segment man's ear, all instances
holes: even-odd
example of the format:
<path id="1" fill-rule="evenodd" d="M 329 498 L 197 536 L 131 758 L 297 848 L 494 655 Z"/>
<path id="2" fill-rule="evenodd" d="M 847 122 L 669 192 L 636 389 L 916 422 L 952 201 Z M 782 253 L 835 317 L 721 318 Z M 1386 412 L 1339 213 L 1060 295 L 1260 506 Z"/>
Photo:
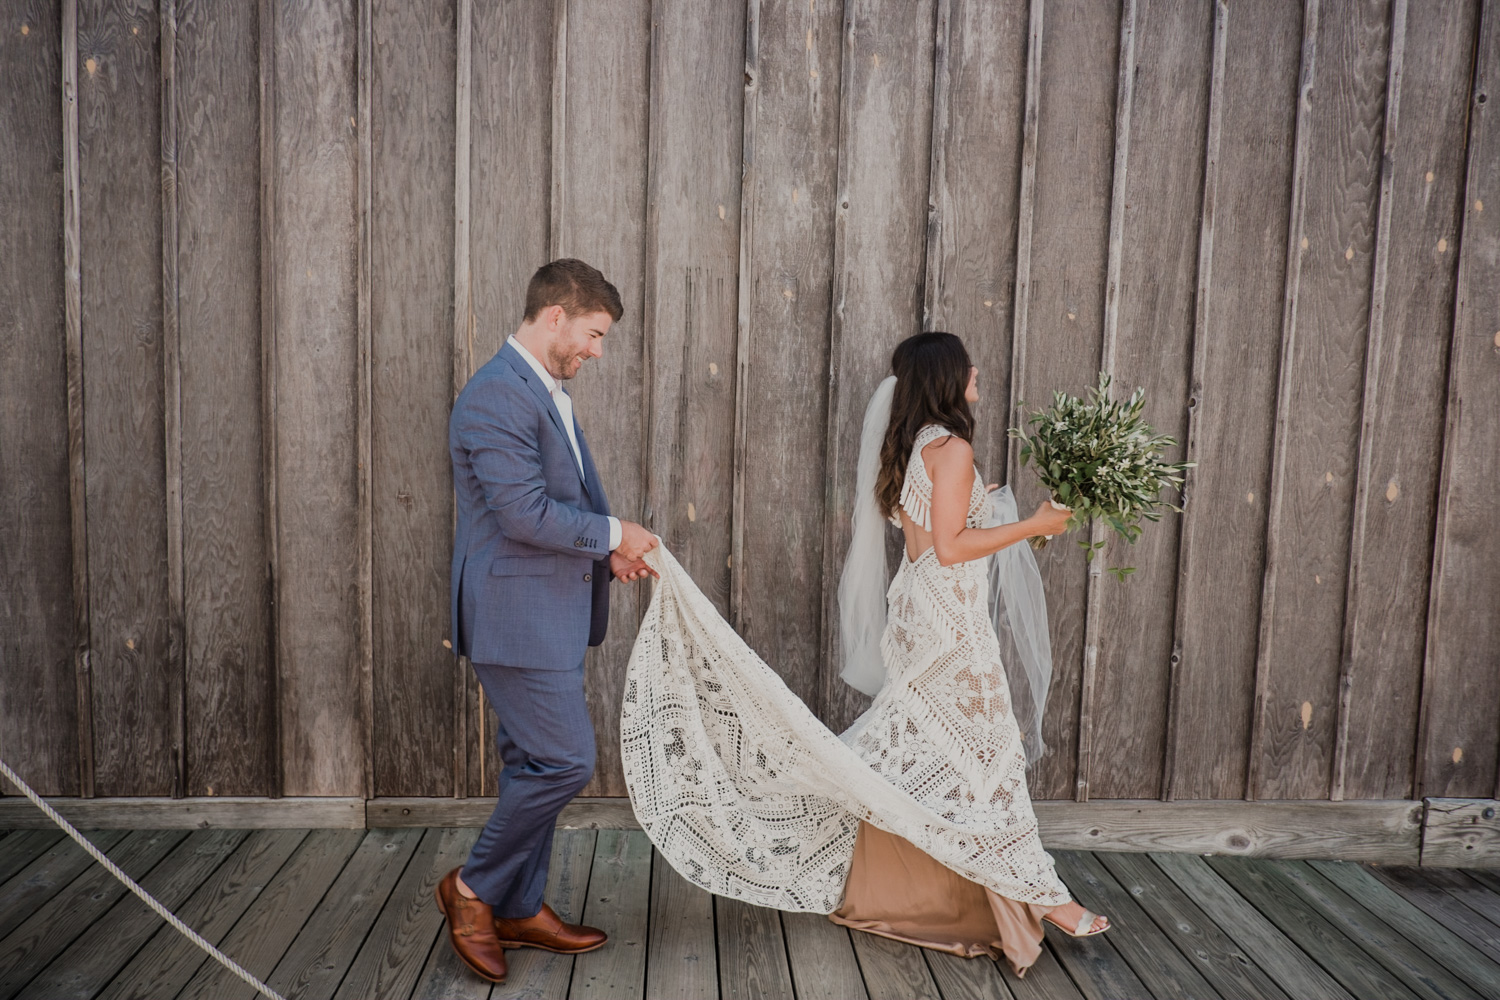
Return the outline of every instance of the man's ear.
<path id="1" fill-rule="evenodd" d="M 552 305 L 547 308 L 548 322 L 547 320 L 548 329 L 552 332 L 559 330 L 566 317 L 566 310 L 560 305 Z"/>

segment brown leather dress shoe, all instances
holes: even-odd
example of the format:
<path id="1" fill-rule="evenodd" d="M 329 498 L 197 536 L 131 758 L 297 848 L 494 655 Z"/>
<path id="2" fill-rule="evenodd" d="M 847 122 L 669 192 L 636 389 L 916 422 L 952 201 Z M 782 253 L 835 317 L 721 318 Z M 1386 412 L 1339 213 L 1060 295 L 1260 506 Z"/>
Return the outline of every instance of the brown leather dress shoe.
<path id="1" fill-rule="evenodd" d="M 607 935 L 601 930 L 585 926 L 565 923 L 545 902 L 537 916 L 526 919 L 494 919 L 495 932 L 502 948 L 534 947 L 561 954 L 577 954 L 594 950 L 606 943 Z"/>
<path id="2" fill-rule="evenodd" d="M 464 896 L 458 889 L 457 880 L 459 869 L 455 868 L 440 881 L 435 893 L 439 910 L 447 917 L 450 941 L 455 952 L 466 965 L 478 975 L 492 983 L 504 983 L 507 972 L 507 964 L 503 949 L 496 935 L 491 907 L 480 900 Z"/>

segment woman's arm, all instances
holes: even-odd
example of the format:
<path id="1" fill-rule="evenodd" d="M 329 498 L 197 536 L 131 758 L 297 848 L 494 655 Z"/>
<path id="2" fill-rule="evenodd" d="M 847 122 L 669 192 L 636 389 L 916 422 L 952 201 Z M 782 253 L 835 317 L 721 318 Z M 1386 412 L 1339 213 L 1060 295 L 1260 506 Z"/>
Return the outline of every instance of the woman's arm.
<path id="1" fill-rule="evenodd" d="M 927 446 L 921 455 L 933 485 L 933 499 L 931 514 L 933 545 L 938 562 L 944 566 L 979 559 L 1033 536 L 1060 534 L 1065 530 L 1071 511 L 1058 509 L 1045 501 L 1030 518 L 989 528 L 970 528 L 966 523 L 975 472 L 972 447 L 960 438 L 949 436 Z"/>

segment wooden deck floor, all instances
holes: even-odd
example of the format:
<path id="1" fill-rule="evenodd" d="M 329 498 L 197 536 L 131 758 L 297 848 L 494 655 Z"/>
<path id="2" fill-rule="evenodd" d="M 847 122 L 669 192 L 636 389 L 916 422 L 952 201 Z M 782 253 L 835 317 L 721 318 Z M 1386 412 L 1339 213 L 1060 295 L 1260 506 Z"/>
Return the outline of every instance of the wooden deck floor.
<path id="1" fill-rule="evenodd" d="M 1358 998 L 1500 998 L 1500 872 L 1381 868 L 1345 863 L 1289 862 L 1181 855 L 1057 853 L 1060 872 L 1081 901 L 1112 916 L 1115 927 L 1103 937 L 1077 941 L 1049 932 L 1047 951 L 1023 981 L 987 959 L 964 960 L 840 928 L 818 915 L 781 913 L 709 896 L 675 874 L 639 831 L 558 831 L 547 899 L 566 917 L 602 926 L 612 935 L 606 948 L 574 959 L 531 950 L 511 952 L 510 981 L 493 989 L 467 972 L 452 955 L 431 895 L 437 879 L 464 858 L 476 832 L 462 828 L 361 831 L 102 831 L 92 835 L 121 865 L 198 930 L 289 998 L 750 998 L 1017 998 Z M 0 998 L 246 998 L 255 995 L 160 921 L 69 841 L 49 830 L 0 833 Z"/>

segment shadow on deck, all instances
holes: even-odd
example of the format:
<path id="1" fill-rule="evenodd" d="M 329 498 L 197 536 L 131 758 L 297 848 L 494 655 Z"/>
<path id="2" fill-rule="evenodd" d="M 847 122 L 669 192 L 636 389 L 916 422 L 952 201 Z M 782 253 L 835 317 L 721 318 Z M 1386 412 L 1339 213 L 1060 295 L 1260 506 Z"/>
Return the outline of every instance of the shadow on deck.
<path id="1" fill-rule="evenodd" d="M 708 895 L 674 873 L 639 830 L 558 830 L 547 898 L 564 917 L 604 927 L 612 938 L 602 950 L 573 958 L 533 950 L 511 951 L 509 981 L 492 989 L 455 960 L 433 900 L 435 882 L 464 858 L 477 830 L 99 831 L 90 836 L 150 891 L 235 959 L 290 998 L 745 998 L 1136 998 L 1500 998 L 1500 873 L 1186 855 L 1055 852 L 1060 874 L 1085 905 L 1111 915 L 1115 926 L 1103 937 L 1075 941 L 1051 930 L 1041 959 L 1023 981 L 990 959 L 961 959 L 838 927 L 819 915 L 782 913 Z M 0 998 L 254 998 L 254 993 L 164 924 L 66 838 L 50 830 L 0 833 Z"/>

